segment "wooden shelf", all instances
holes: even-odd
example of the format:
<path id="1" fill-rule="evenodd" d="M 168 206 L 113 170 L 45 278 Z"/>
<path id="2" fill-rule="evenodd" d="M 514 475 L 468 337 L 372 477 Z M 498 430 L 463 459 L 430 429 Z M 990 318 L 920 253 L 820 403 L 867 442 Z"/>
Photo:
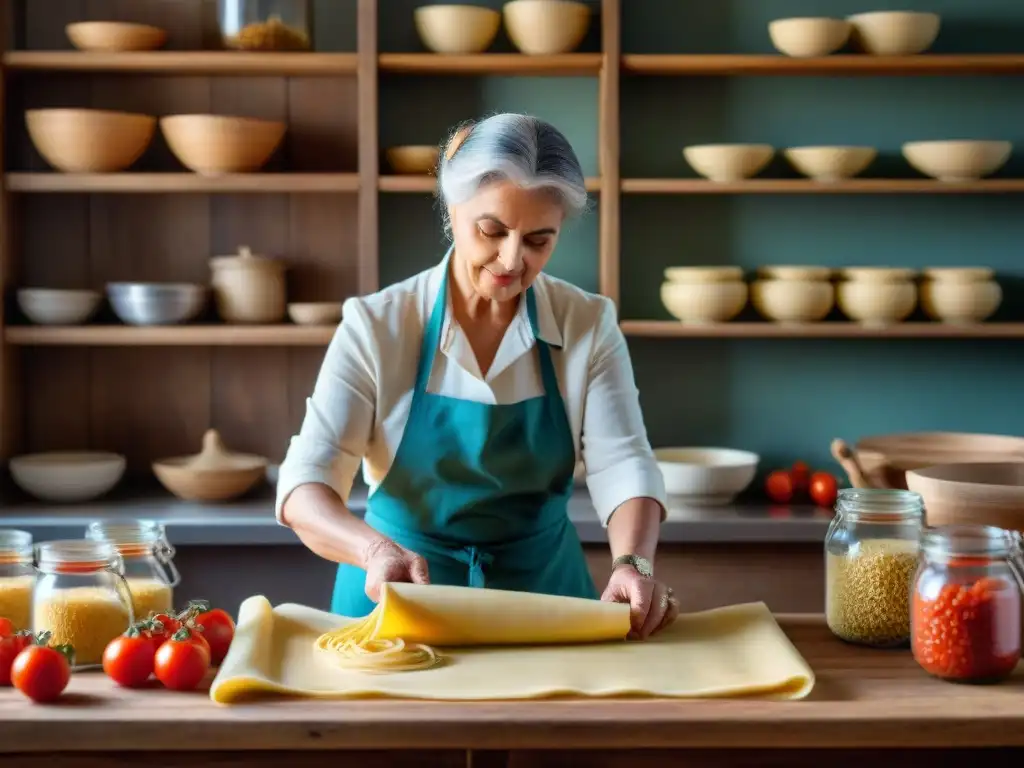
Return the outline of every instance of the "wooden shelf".
<path id="1" fill-rule="evenodd" d="M 808 179 L 752 179 L 734 182 L 715 182 L 704 179 L 676 178 L 636 178 L 621 180 L 622 193 L 645 194 L 986 194 L 1024 193 L 1024 179 L 987 179 L 959 182 L 947 182 L 930 179 L 870 179 L 858 178 L 834 182 L 819 182 Z"/>
<path id="2" fill-rule="evenodd" d="M 520 54 L 489 53 L 465 55 L 443 55 L 428 53 L 389 53 L 378 56 L 378 68 L 382 73 L 409 74 L 488 75 L 501 76 L 593 76 L 600 73 L 602 65 L 602 55 L 598 53 L 581 53 L 533 56 Z"/>
<path id="3" fill-rule="evenodd" d="M 785 76 L 860 75 L 960 75 L 1024 74 L 1024 54 L 925 54 L 913 56 L 836 55 L 812 58 L 793 58 L 780 55 L 708 54 L 635 54 L 622 56 L 622 74 L 665 76 L 694 75 L 724 76 L 747 75 Z"/>
<path id="4" fill-rule="evenodd" d="M 139 327 L 115 325 L 55 326 L 8 326 L 3 334 L 8 344 L 25 346 L 105 346 L 118 347 L 141 346 L 327 346 L 334 334 L 337 326 L 302 326 L 283 324 L 263 326 L 229 325 L 183 325 Z"/>
<path id="5" fill-rule="evenodd" d="M 19 72 L 102 72 L 106 73 L 182 75 L 266 75 L 289 76 L 331 76 L 356 74 L 357 53 L 277 53 L 270 55 L 258 53 L 219 51 L 166 51 L 110 53 L 67 51 L 16 51 L 4 54 L 3 61 L 7 69 Z"/>
<path id="6" fill-rule="evenodd" d="M 659 321 L 631 320 L 620 323 L 624 335 L 635 337 L 668 338 L 725 338 L 742 339 L 765 338 L 793 339 L 808 338 L 945 339 L 1024 339 L 1024 323 L 984 323 L 973 325 L 952 325 L 930 322 L 908 322 L 882 328 L 865 327 L 855 323 L 831 322 L 785 325 L 763 322 L 736 322 L 702 325 L 687 325 L 674 321 Z"/>
<path id="7" fill-rule="evenodd" d="M 434 193 L 436 189 L 436 177 L 427 175 L 411 175 L 383 174 L 379 176 L 378 187 L 380 191 L 392 193 Z M 586 183 L 587 190 L 594 193 L 601 191 L 601 179 L 597 177 L 587 177 Z"/>
<path id="8" fill-rule="evenodd" d="M 358 191 L 359 185 L 358 175 L 354 173 L 266 173 L 234 174 L 210 177 L 189 173 L 144 173 L 130 172 L 107 174 L 74 174 L 54 172 L 16 172 L 7 174 L 6 181 L 8 191 L 20 193 L 345 193 Z"/>

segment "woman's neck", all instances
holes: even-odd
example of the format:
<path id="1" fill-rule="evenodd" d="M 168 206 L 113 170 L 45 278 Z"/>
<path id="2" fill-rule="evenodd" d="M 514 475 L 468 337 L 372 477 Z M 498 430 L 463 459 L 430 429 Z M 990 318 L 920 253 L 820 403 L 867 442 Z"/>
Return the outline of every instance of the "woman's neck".
<path id="1" fill-rule="evenodd" d="M 457 319 L 475 324 L 481 324 L 504 329 L 509 325 L 517 313 L 520 296 L 503 302 L 488 299 L 479 295 L 474 288 L 468 270 L 465 266 L 458 263 L 453 254 L 449 266 L 452 307 Z"/>

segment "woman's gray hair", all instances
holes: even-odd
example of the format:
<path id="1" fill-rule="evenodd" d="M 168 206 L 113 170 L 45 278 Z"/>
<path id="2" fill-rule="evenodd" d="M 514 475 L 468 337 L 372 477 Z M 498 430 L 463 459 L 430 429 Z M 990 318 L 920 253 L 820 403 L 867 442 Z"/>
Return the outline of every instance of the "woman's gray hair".
<path id="1" fill-rule="evenodd" d="M 569 216 L 579 216 L 588 208 L 588 198 L 583 171 L 574 150 L 564 135 L 546 121 L 524 114 L 502 113 L 487 118 L 480 122 L 465 124 L 456 129 L 441 150 L 438 173 L 438 193 L 441 200 L 446 233 L 450 231 L 449 207 L 462 203 L 473 197 L 485 184 L 506 179 L 524 188 L 552 190 L 557 195 Z"/>

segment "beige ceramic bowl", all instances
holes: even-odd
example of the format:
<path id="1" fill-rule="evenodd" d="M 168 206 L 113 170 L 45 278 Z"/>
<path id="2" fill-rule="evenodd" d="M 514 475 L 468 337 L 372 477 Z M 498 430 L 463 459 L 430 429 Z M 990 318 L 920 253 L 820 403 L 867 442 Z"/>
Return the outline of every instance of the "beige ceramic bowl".
<path id="1" fill-rule="evenodd" d="M 867 327 L 882 327 L 901 322 L 911 314 L 916 306 L 918 296 L 917 285 L 912 281 L 913 271 L 907 270 L 880 268 L 856 268 L 842 271 L 844 279 L 837 286 L 836 297 L 839 308 L 846 317 Z"/>
<path id="2" fill-rule="evenodd" d="M 167 490 L 179 498 L 192 501 L 225 501 L 239 496 L 250 490 L 258 482 L 265 479 L 269 460 L 260 456 L 230 452 L 224 445 L 217 430 L 210 429 L 204 434 L 202 451 L 195 455 L 164 459 L 154 462 L 152 466 L 155 475 Z"/>
<path id="3" fill-rule="evenodd" d="M 385 153 L 389 165 L 396 174 L 413 174 L 420 175 L 436 173 L 440 152 L 438 145 L 402 145 L 388 148 Z"/>
<path id="4" fill-rule="evenodd" d="M 756 311 L 766 319 L 784 324 L 818 322 L 824 319 L 833 308 L 835 301 L 835 290 L 833 284 L 826 279 L 805 279 L 780 278 L 768 276 L 754 282 L 751 288 L 751 301 Z"/>
<path id="5" fill-rule="evenodd" d="M 1024 531 L 1024 463 L 1011 461 L 997 463 L 961 463 L 936 465 L 906 472 L 906 481 L 909 489 L 920 494 L 925 504 L 927 524 L 931 526 L 965 524 L 994 526 L 1008 530 Z"/>
<path id="6" fill-rule="evenodd" d="M 86 290 L 70 290 L 35 288 L 27 288 L 17 290 L 17 301 L 21 310 L 31 322 L 43 325 L 76 325 L 84 323 L 92 317 L 102 301 L 102 294 L 96 291 Z"/>
<path id="7" fill-rule="evenodd" d="M 925 270 L 920 290 L 920 298 L 922 309 L 929 318 L 951 324 L 970 324 L 982 322 L 990 317 L 998 310 L 1003 298 L 1002 288 L 994 278 L 993 270 L 985 268 L 946 268 Z"/>
<path id="8" fill-rule="evenodd" d="M 698 447 L 666 447 L 655 449 L 654 454 L 663 477 L 670 505 L 693 506 L 721 506 L 731 503 L 737 495 L 746 489 L 754 479 L 760 459 L 758 454 L 746 451 L 722 448 Z"/>
<path id="9" fill-rule="evenodd" d="M 852 26 L 847 20 L 823 17 L 799 17 L 780 19 L 770 22 L 768 27 L 770 39 L 777 50 L 786 55 L 793 57 L 812 57 L 823 56 L 833 53 L 844 46 L 851 34 Z"/>
<path id="10" fill-rule="evenodd" d="M 419 7 L 414 12 L 414 22 L 418 35 L 426 48 L 438 54 L 471 54 L 484 52 L 491 46 L 500 28 L 501 14 L 496 10 L 470 5 L 446 4 Z"/>
<path id="11" fill-rule="evenodd" d="M 83 451 L 32 453 L 15 457 L 9 461 L 10 473 L 16 485 L 28 494 L 40 500 L 64 503 L 74 503 L 92 500 L 110 491 L 120 480 L 125 472 L 126 458 L 116 453 Z"/>
<path id="12" fill-rule="evenodd" d="M 729 268 L 673 268 L 666 271 L 666 281 L 661 285 L 660 294 L 662 303 L 672 316 L 684 323 L 691 324 L 702 324 L 729 321 L 736 317 L 746 305 L 748 300 L 748 286 L 742 279 L 742 271 Z"/>
<path id="13" fill-rule="evenodd" d="M 944 181 L 968 181 L 982 178 L 998 171 L 1009 159 L 1013 149 L 1012 143 L 1007 141 L 989 141 L 956 140 L 952 141 L 925 141 L 904 143 L 902 153 L 908 163 L 923 174 Z"/>
<path id="14" fill-rule="evenodd" d="M 873 162 L 877 155 L 877 150 L 872 147 L 842 146 L 810 146 L 785 149 L 784 155 L 790 164 L 801 174 L 817 181 L 830 182 L 849 178 L 859 175 Z"/>
<path id="15" fill-rule="evenodd" d="M 172 152 L 187 168 L 205 176 L 258 171 L 270 158 L 283 139 L 286 132 L 286 124 L 282 122 L 243 117 L 234 117 L 204 114 L 185 114 L 165 117 L 160 120 L 161 129 Z"/>
<path id="16" fill-rule="evenodd" d="M 287 307 L 288 315 L 293 322 L 300 325 L 336 325 L 342 320 L 342 303 L 336 302 L 311 303 L 289 303 Z"/>
<path id="17" fill-rule="evenodd" d="M 74 47 L 83 51 L 114 52 L 143 51 L 159 49 L 165 44 L 168 36 L 166 31 L 154 26 L 142 24 L 105 21 L 92 21 L 68 24 L 65 29 L 68 38 Z"/>
<path id="18" fill-rule="evenodd" d="M 92 109 L 30 109 L 26 113 L 26 124 L 32 143 L 46 161 L 60 171 L 78 173 L 111 173 L 125 170 L 141 157 L 149 145 L 155 132 L 156 118 L 147 115 Z"/>
<path id="19" fill-rule="evenodd" d="M 774 154 L 774 148 L 769 145 L 757 144 L 710 144 L 689 146 L 683 149 L 683 157 L 695 171 L 702 176 L 716 182 L 727 182 L 740 180 L 752 177 L 761 172 L 771 160 Z"/>
<path id="20" fill-rule="evenodd" d="M 922 53 L 931 47 L 938 35 L 941 24 L 941 17 L 935 13 L 925 12 L 891 11 L 876 11 L 851 15 L 846 18 L 854 26 L 851 37 L 864 52 L 875 55 L 912 55 Z"/>
<path id="21" fill-rule="evenodd" d="M 504 25 L 510 40 L 520 52 L 530 55 L 554 55 L 574 51 L 579 47 L 587 33 L 591 19 L 591 9 L 587 4 L 570 0 L 513 0 L 503 5 Z"/>

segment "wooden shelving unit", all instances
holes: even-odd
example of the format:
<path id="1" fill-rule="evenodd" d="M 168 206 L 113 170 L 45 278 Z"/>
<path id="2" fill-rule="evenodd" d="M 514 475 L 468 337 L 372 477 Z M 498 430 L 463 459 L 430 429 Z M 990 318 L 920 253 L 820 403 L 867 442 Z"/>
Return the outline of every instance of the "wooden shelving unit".
<path id="1" fill-rule="evenodd" d="M 7 190 L 13 193 L 121 193 L 144 194 L 189 193 L 203 194 L 226 193 L 307 194 L 330 193 L 353 193 L 359 190 L 359 176 L 355 173 L 281 173 L 235 174 L 212 177 L 199 176 L 192 173 L 153 173 L 131 172 L 108 174 L 67 174 L 51 172 L 16 172 L 7 174 Z"/>
<path id="2" fill-rule="evenodd" d="M 778 76 L 832 76 L 972 75 L 1024 74 L 1024 54 L 927 54 L 911 56 L 896 56 L 834 55 L 817 58 L 793 58 L 779 55 L 708 54 L 630 54 L 622 57 L 622 70 L 624 75 L 670 76 L 726 76 L 749 75 Z"/>
<path id="3" fill-rule="evenodd" d="M 863 326 L 852 322 L 828 322 L 801 324 L 779 324 L 767 322 L 735 322 L 701 325 L 686 325 L 672 321 L 656 321 L 632 320 L 621 323 L 624 334 L 635 337 L 709 339 L 971 339 L 1024 339 L 1024 323 L 990 323 L 971 325 L 957 325 L 927 322 L 907 322 L 884 327 Z"/>
<path id="4" fill-rule="evenodd" d="M 629 194 L 711 195 L 734 194 L 804 194 L 825 195 L 850 194 L 1024 194 L 1024 179 L 984 179 L 975 181 L 951 182 L 922 179 L 857 178 L 833 182 L 818 182 L 807 179 L 784 179 L 758 178 L 736 182 L 715 182 L 702 179 L 670 178 L 635 178 L 621 180 L 621 192 Z"/>

